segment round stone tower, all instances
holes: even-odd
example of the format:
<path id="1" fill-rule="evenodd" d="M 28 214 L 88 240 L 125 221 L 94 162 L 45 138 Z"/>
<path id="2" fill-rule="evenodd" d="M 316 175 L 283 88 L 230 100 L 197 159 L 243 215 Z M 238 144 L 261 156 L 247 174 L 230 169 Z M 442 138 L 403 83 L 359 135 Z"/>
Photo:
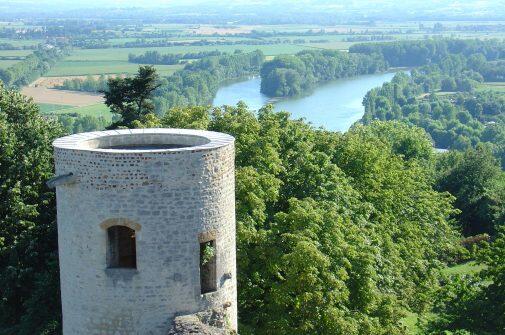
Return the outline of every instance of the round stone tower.
<path id="1" fill-rule="evenodd" d="M 56 176 L 47 183 L 56 188 L 59 251 L 63 316 L 63 331 L 65 335 L 90 334 L 167 334 L 176 316 L 218 309 L 223 311 L 225 323 L 234 330 L 237 326 L 234 177 L 234 138 L 225 134 L 206 131 L 174 129 L 137 129 L 104 131 L 78 134 L 57 139 L 54 143 Z"/>

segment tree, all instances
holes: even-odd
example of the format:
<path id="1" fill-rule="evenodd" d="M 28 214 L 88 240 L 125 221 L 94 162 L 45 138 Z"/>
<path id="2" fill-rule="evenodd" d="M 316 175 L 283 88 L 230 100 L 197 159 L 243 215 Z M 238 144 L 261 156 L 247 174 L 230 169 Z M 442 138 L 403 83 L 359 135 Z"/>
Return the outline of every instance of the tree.
<path id="1" fill-rule="evenodd" d="M 131 127 L 133 121 L 137 120 L 150 113 L 154 112 L 154 105 L 151 100 L 153 92 L 159 87 L 158 76 L 154 67 L 150 66 L 141 66 L 134 77 L 120 78 L 110 78 L 108 81 L 108 89 L 103 92 L 105 95 L 105 104 L 111 108 L 111 112 L 121 115 L 121 120 L 112 124 L 109 129 L 121 127 Z"/>
<path id="2" fill-rule="evenodd" d="M 455 79 L 450 77 L 446 77 L 448 78 L 444 78 L 441 83 L 441 90 L 443 91 L 452 92 L 457 90 L 457 85 Z"/>
<path id="3" fill-rule="evenodd" d="M 3 88 L 0 83 L 0 288 L 0 334 L 55 334 L 59 331 L 60 309 L 56 224 L 55 220 L 56 214 L 54 193 L 46 187 L 45 182 L 53 176 L 52 140 L 62 135 L 61 129 L 55 122 L 49 121 L 41 117 L 35 104 L 20 94 Z"/>
<path id="4" fill-rule="evenodd" d="M 490 244 L 485 246 L 477 255 L 477 261 L 484 269 L 475 274 L 457 275 L 446 279 L 446 283 L 437 294 L 435 307 L 436 317 L 426 321 L 425 328 L 427 334 L 453 334 L 471 334 L 482 335 L 501 334 L 505 333 L 505 227 L 500 227 L 497 231 L 496 239 Z"/>
<path id="5" fill-rule="evenodd" d="M 462 212 L 457 216 L 463 232 L 467 236 L 483 233 L 494 234 L 498 224 L 503 224 L 503 210 L 505 202 L 503 187 L 504 173 L 501 169 L 499 164 L 493 156 L 490 150 L 485 147 L 479 147 L 475 149 L 470 149 L 463 153 L 451 152 L 439 157 L 437 183 L 439 190 L 449 192 L 456 197 L 455 206 Z"/>
<path id="6" fill-rule="evenodd" d="M 401 305 L 420 311 L 429 307 L 438 282 L 438 270 L 445 261 L 450 261 L 458 249 L 458 234 L 453 228 L 450 217 L 455 214 L 450 194 L 433 191 L 431 163 L 433 156 L 430 139 L 421 129 L 398 123 L 374 122 L 369 126 L 355 127 L 344 135 L 315 129 L 301 121 L 290 120 L 288 113 L 275 113 L 270 105 L 255 113 L 240 104 L 206 110 L 196 107 L 171 109 L 162 119 L 152 115 L 139 121 L 139 125 L 170 127 L 200 127 L 233 135 L 236 139 L 236 187 L 238 290 L 241 323 L 258 335 L 281 334 L 376 335 L 403 334 Z"/>

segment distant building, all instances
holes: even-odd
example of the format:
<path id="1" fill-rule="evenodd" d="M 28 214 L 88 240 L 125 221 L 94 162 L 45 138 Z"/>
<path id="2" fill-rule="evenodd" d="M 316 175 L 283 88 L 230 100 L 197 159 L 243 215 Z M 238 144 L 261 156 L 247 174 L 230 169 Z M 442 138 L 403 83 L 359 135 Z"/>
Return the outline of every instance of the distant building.
<path id="1" fill-rule="evenodd" d="M 63 318 L 63 331 L 64 335 L 95 334 L 142 334 L 165 335 L 173 331 L 174 325 L 184 328 L 188 320 L 202 320 L 215 326 L 236 330 L 237 323 L 234 167 L 234 139 L 230 135 L 204 131 L 168 129 L 140 129 L 136 130 L 118 130 L 77 134 L 58 139 L 54 142 L 56 175 L 48 184 L 57 189 L 58 230 Z"/>

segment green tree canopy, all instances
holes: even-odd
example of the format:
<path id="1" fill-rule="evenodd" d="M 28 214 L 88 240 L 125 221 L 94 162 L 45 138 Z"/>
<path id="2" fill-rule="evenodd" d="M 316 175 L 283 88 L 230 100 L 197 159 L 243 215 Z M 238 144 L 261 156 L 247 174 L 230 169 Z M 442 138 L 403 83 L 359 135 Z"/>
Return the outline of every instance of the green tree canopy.
<path id="1" fill-rule="evenodd" d="M 125 127 L 131 127 L 133 121 L 138 119 L 150 113 L 154 112 L 154 105 L 150 100 L 154 91 L 159 85 L 158 80 L 158 76 L 154 67 L 150 66 L 140 66 L 137 74 L 133 77 L 119 78 L 121 77 L 111 78 L 108 81 L 108 89 L 103 92 L 105 96 L 105 104 L 110 108 L 112 113 L 120 114 L 121 120 L 114 123 L 110 128 Z"/>
<path id="2" fill-rule="evenodd" d="M 151 114 L 138 121 L 137 126 L 180 127 L 195 127 L 228 133 L 236 137 L 236 188 L 239 308 L 243 334 L 250 328 L 256 334 L 404 334 L 404 328 L 400 321 L 404 307 L 419 311 L 430 307 L 432 294 L 438 286 L 439 269 L 458 252 L 458 234 L 451 219 L 456 213 L 451 204 L 454 199 L 447 193 L 440 193 L 433 189 L 433 157 L 430 139 L 422 129 L 401 124 L 378 122 L 354 128 L 344 135 L 315 129 L 301 121 L 290 120 L 288 113 L 275 113 L 270 105 L 253 114 L 240 102 L 236 107 L 214 108 L 188 107 L 171 109 L 161 119 Z"/>
<path id="3" fill-rule="evenodd" d="M 50 334 L 57 332 L 60 316 L 59 279 L 57 257 L 57 242 L 55 216 L 56 212 L 54 192 L 46 187 L 45 182 L 53 176 L 52 139 L 62 135 L 61 128 L 55 123 L 41 118 L 35 104 L 17 92 L 5 90 L 0 83 L 0 288 L 0 334 Z"/>

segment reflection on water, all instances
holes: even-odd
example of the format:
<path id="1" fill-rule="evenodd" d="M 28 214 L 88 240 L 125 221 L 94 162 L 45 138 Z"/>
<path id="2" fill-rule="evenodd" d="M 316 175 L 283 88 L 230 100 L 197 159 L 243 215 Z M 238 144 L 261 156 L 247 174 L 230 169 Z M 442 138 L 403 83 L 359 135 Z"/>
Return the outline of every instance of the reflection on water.
<path id="1" fill-rule="evenodd" d="M 322 126 L 328 130 L 346 131 L 351 125 L 362 117 L 364 110 L 362 103 L 363 98 L 368 91 L 392 79 L 395 73 L 389 72 L 380 74 L 368 75 L 351 78 L 341 79 L 329 82 L 317 87 L 310 95 L 301 97 L 272 100 L 260 93 L 260 78 L 256 77 L 241 81 L 228 84 L 220 88 L 213 102 L 213 106 L 234 105 L 242 99 L 251 109 L 257 110 L 270 101 L 278 111 L 282 110 L 290 112 L 293 118 L 304 118 L 316 126 Z"/>

